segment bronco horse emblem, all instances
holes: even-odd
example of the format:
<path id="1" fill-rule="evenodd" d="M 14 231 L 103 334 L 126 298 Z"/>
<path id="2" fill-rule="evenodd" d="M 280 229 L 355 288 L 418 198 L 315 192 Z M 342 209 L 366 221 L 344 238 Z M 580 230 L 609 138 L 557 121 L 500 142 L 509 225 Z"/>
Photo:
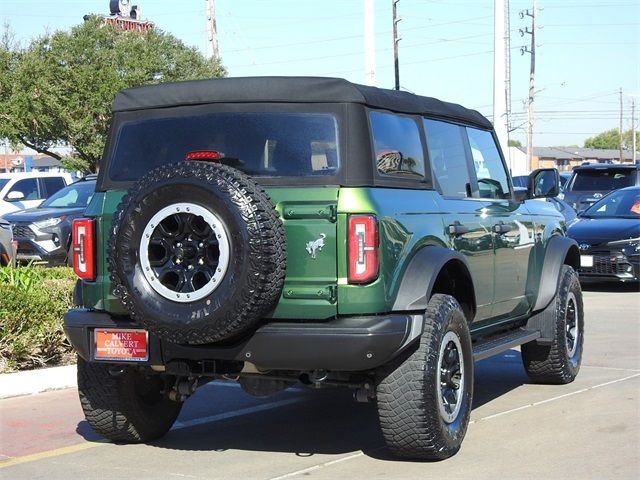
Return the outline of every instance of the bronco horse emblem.
<path id="1" fill-rule="evenodd" d="M 306 251 L 310 254 L 312 259 L 316 259 L 316 252 L 321 251 L 325 244 L 323 240 L 327 237 L 324 233 L 320 233 L 320 238 L 306 243 Z"/>

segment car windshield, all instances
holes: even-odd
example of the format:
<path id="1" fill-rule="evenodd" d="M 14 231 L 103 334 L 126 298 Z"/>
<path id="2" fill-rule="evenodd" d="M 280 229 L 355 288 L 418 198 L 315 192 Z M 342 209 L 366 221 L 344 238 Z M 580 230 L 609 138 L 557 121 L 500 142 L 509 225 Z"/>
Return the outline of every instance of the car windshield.
<path id="1" fill-rule="evenodd" d="M 593 170 L 583 170 L 577 171 L 575 178 L 571 187 L 571 191 L 600 191 L 604 192 L 623 188 L 634 185 L 635 181 L 635 177 L 637 174 L 635 169 L 597 169 Z"/>
<path id="2" fill-rule="evenodd" d="M 640 189 L 614 191 L 598 202 L 593 205 L 584 212 L 582 216 L 590 218 L 640 218 Z"/>
<path id="3" fill-rule="evenodd" d="M 125 122 L 118 133 L 118 139 L 109 173 L 112 180 L 119 181 L 135 180 L 151 169 L 165 164 L 184 160 L 189 152 L 206 151 L 218 156 L 217 161 L 256 176 L 311 176 L 336 174 L 339 165 L 337 141 L 338 131 L 336 118 L 331 114 L 301 113 L 248 112 L 244 113 L 220 113 L 162 118 L 149 118 L 137 121 Z"/>
<path id="4" fill-rule="evenodd" d="M 92 196 L 95 190 L 96 181 L 85 181 L 72 184 L 60 190 L 46 200 L 41 204 L 41 208 L 63 208 L 86 207 Z"/>
<path id="5" fill-rule="evenodd" d="M 0 191 L 9 181 L 9 179 L 6 179 L 0 178 Z"/>

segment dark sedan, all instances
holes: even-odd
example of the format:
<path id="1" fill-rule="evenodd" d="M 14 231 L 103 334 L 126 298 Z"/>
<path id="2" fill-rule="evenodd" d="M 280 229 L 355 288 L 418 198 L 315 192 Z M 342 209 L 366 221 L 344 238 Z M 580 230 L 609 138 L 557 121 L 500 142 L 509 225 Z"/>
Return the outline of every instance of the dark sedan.
<path id="1" fill-rule="evenodd" d="M 89 176 L 62 189 L 47 199 L 38 207 L 24 210 L 6 215 L 5 219 L 12 223 L 14 240 L 18 243 L 17 257 L 18 261 L 44 261 L 54 264 L 70 264 L 71 226 L 74 219 L 82 216 L 89 201 L 95 191 L 96 181 L 95 176 Z"/>
<path id="2" fill-rule="evenodd" d="M 612 192 L 579 215 L 577 220 L 569 226 L 567 234 L 578 242 L 581 255 L 581 266 L 578 272 L 582 280 L 597 280 L 640 281 L 640 187 L 630 187 Z"/>

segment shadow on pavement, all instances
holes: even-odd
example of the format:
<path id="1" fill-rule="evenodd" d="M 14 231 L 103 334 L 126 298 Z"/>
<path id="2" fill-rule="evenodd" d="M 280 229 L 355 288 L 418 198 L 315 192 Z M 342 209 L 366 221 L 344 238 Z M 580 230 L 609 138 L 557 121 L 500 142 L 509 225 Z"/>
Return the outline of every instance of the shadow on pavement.
<path id="1" fill-rule="evenodd" d="M 149 444 L 158 448 L 177 450 L 219 452 L 229 450 L 240 450 L 274 452 L 287 452 L 302 456 L 311 456 L 315 454 L 342 454 L 363 451 L 366 455 L 383 460 L 398 460 L 387 453 L 378 424 L 375 405 L 355 403 L 352 390 L 341 389 L 316 390 L 297 388 L 279 394 L 266 400 L 254 399 L 237 388 L 226 388 L 221 385 L 207 388 L 202 388 L 186 402 L 179 421 L 184 422 L 213 415 L 217 415 L 289 399 L 299 400 L 286 405 L 171 431 L 163 438 Z M 500 355 L 475 364 L 474 409 L 489 402 L 528 382 L 518 351 L 510 350 Z M 94 441 L 98 438 L 88 427 L 86 422 L 80 422 L 77 430 L 86 440 Z"/>

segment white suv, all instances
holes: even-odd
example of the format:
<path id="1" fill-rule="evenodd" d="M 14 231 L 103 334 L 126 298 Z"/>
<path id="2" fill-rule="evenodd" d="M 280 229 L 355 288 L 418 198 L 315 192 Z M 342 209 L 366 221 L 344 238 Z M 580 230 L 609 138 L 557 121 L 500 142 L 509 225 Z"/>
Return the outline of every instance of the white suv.
<path id="1" fill-rule="evenodd" d="M 0 174 L 0 216 L 15 211 L 28 208 L 36 207 L 45 199 L 62 188 L 74 181 L 69 173 L 64 173 L 26 172 L 28 173 L 16 173 Z"/>

